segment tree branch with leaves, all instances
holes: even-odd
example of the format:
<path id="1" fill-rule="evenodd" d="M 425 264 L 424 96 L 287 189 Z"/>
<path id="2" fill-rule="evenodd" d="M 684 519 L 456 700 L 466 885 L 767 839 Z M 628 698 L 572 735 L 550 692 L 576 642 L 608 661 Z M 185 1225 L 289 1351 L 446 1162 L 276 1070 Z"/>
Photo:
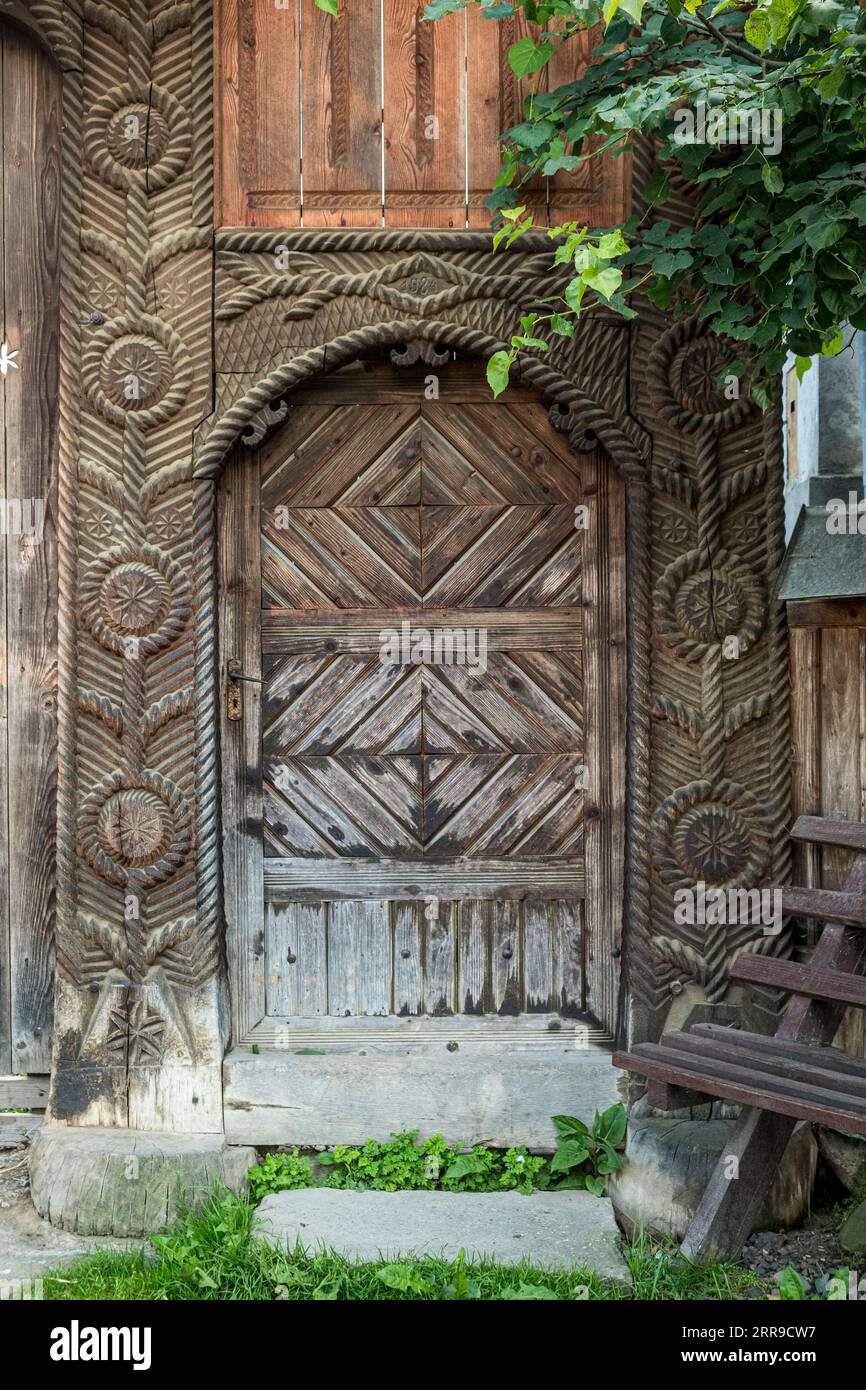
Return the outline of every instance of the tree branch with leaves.
<path id="1" fill-rule="evenodd" d="M 547 229 L 557 246 L 551 269 L 573 271 L 563 291 L 530 308 L 506 352 L 497 353 L 487 367 L 494 394 L 503 390 L 520 351 L 548 351 L 551 337 L 572 335 L 579 316 L 602 304 L 628 317 L 637 290 L 674 316 L 695 313 L 732 345 L 726 372 L 747 380 L 752 399 L 766 409 L 789 351 L 801 375 L 816 354 L 835 355 L 846 345 L 845 325 L 866 330 L 866 10 L 828 0 L 726 0 L 702 5 L 698 0 L 508 0 L 433 0 L 424 13 L 429 21 L 476 3 L 491 23 L 522 13 L 535 31 L 509 47 L 509 64 L 518 78 L 543 72 L 557 48 L 602 25 L 589 67 L 575 81 L 526 96 L 521 122 L 503 133 L 503 167 L 487 201 L 496 224 L 495 245 L 509 246 L 535 226 L 520 193 L 532 175 L 576 170 L 589 159 L 623 155 L 637 134 L 658 141 L 658 169 L 644 193 L 647 211 L 616 228 L 590 229 L 573 224 Z M 693 224 L 674 227 L 662 213 L 674 177 L 686 180 L 695 190 Z M 688 117 L 704 112 L 697 139 Z M 768 117 L 780 132 L 767 141 Z"/>

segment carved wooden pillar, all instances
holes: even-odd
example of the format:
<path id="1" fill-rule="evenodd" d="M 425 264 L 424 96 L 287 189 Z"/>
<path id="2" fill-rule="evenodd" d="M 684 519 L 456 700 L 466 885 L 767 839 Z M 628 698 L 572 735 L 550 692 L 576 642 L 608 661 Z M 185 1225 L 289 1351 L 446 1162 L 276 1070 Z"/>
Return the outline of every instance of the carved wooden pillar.
<path id="1" fill-rule="evenodd" d="M 193 1165 L 198 1176 L 223 1171 L 221 1064 L 226 1032 L 222 992 L 210 651 L 200 650 L 194 592 L 206 592 L 209 538 L 192 534 L 192 435 L 211 408 L 212 122 L 210 6 L 128 0 L 124 5 L 32 3 L 25 16 L 42 34 L 64 73 L 64 147 L 61 377 L 58 870 L 56 1015 L 50 1108 L 33 1157 L 34 1201 L 64 1225 L 80 1218 L 51 1206 L 52 1175 L 68 1144 L 85 1141 L 77 1126 L 212 1135 Z M 159 1143 L 153 1142 L 145 1170 L 123 1195 L 128 1217 L 80 1217 L 134 1230 L 149 1187 L 167 1191 L 171 1178 Z M 87 1209 L 87 1174 L 112 1165 L 75 1161 L 85 1187 L 76 1198 Z"/>

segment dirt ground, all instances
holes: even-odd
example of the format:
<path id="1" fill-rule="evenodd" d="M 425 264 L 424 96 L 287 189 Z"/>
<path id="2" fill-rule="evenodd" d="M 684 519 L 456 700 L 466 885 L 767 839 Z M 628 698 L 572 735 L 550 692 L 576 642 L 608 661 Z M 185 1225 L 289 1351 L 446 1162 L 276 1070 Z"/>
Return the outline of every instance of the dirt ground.
<path id="1" fill-rule="evenodd" d="M 0 1151 L 0 1297 L 10 1295 L 9 1284 L 17 1280 L 33 1280 L 52 1268 L 69 1263 L 83 1255 L 105 1248 L 123 1248 L 137 1243 L 104 1237 L 85 1237 L 65 1232 L 40 1219 L 30 1201 L 26 1145 L 16 1149 Z"/>

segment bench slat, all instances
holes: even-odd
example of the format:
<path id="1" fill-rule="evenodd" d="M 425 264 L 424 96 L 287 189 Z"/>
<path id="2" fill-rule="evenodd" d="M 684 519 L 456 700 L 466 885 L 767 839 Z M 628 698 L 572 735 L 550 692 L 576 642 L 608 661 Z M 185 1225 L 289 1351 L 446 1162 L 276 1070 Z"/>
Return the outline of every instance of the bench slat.
<path id="1" fill-rule="evenodd" d="M 781 890 L 782 913 L 786 916 L 806 916 L 860 926 L 866 925 L 866 899 L 860 894 L 814 888 L 806 888 L 786 885 Z"/>
<path id="2" fill-rule="evenodd" d="M 866 1134 L 866 1107 L 855 1100 L 850 1101 L 837 1093 L 827 1093 L 818 1088 L 787 1082 L 784 1089 L 776 1089 L 776 1079 L 742 1068 L 724 1067 L 725 1075 L 710 1074 L 708 1069 L 701 1069 L 701 1062 L 686 1055 L 654 1044 L 641 1044 L 631 1053 L 615 1053 L 613 1060 L 615 1065 L 659 1081 L 738 1103 L 744 1106 L 811 1122 L 846 1129 L 855 1134 Z"/>
<path id="3" fill-rule="evenodd" d="M 710 1038 L 722 1038 L 735 1040 L 738 1045 L 741 1041 L 750 1048 L 773 1053 L 781 1049 L 786 1056 L 797 1057 L 830 1067 L 834 1070 L 866 1079 L 866 1058 L 854 1057 L 839 1048 L 814 1046 L 793 1040 L 749 1032 L 716 1023 L 701 1023 L 690 1026 L 689 1034 Z"/>
<path id="4" fill-rule="evenodd" d="M 782 990 L 786 992 L 811 998 L 866 1008 L 866 978 L 845 972 L 816 968 L 811 965 L 800 965 L 793 962 L 758 956 L 744 951 L 735 961 L 730 972 L 733 978 Z"/>
<path id="5" fill-rule="evenodd" d="M 735 1040 L 735 1030 L 730 1030 L 731 1036 L 727 1039 L 702 1037 L 691 1033 L 675 1033 L 663 1035 L 661 1045 L 686 1052 L 697 1058 L 704 1056 L 712 1060 L 758 1069 L 762 1075 L 768 1075 L 825 1088 L 849 1097 L 866 1101 L 866 1075 L 858 1076 L 821 1065 L 817 1058 L 808 1059 L 788 1055 L 783 1045 L 772 1051 L 764 1051 Z"/>
<path id="6" fill-rule="evenodd" d="M 837 847 L 866 851 L 866 825 L 860 823 L 812 816 L 799 816 L 790 831 L 791 839 L 831 845 Z"/>

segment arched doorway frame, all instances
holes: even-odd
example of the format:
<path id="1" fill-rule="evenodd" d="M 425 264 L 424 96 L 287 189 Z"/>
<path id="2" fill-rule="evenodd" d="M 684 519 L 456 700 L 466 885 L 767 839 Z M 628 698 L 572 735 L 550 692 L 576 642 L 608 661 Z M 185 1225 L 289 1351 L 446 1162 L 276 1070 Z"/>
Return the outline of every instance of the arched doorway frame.
<path id="1" fill-rule="evenodd" d="M 650 439 L 638 426 L 628 436 L 607 408 L 588 395 L 580 382 L 533 359 L 522 361 L 516 373 L 521 383 L 535 388 L 550 405 L 552 421 L 567 437 L 576 455 L 600 442 L 626 487 L 626 608 L 627 654 L 625 768 L 624 898 L 604 904 L 594 948 L 619 962 L 623 956 L 623 924 L 648 920 L 648 847 L 650 828 L 648 746 L 651 698 L 648 676 L 652 621 L 652 597 L 649 583 L 647 510 Z M 213 580 L 216 564 L 216 489 L 223 466 L 245 430 L 258 420 L 257 437 L 278 428 L 283 413 L 273 408 L 296 389 L 320 379 L 374 350 L 385 351 L 415 341 L 476 358 L 481 362 L 504 345 L 482 328 L 436 320 L 390 320 L 333 339 L 273 368 L 252 385 L 213 425 L 195 467 L 195 550 L 202 555 L 197 575 L 197 668 L 196 705 L 204 732 L 219 722 L 216 700 L 221 676 L 215 665 L 217 606 Z M 199 805 L 212 804 L 219 752 L 208 732 L 202 741 L 199 762 Z M 605 863 L 620 861 L 614 845 L 618 830 L 613 817 L 606 817 L 599 804 L 588 807 L 604 841 L 599 857 Z M 625 1000 L 617 967 L 611 996 L 604 1000 L 608 1026 L 621 1033 L 626 1025 Z M 217 834 L 200 860 L 200 876 L 219 881 Z M 589 773 L 599 802 L 605 799 L 607 776 L 595 768 Z M 236 995 L 243 987 L 240 963 L 231 971 Z M 608 883 L 607 891 L 613 898 L 616 886 Z M 606 642 L 608 635 L 600 632 L 596 640 Z"/>

